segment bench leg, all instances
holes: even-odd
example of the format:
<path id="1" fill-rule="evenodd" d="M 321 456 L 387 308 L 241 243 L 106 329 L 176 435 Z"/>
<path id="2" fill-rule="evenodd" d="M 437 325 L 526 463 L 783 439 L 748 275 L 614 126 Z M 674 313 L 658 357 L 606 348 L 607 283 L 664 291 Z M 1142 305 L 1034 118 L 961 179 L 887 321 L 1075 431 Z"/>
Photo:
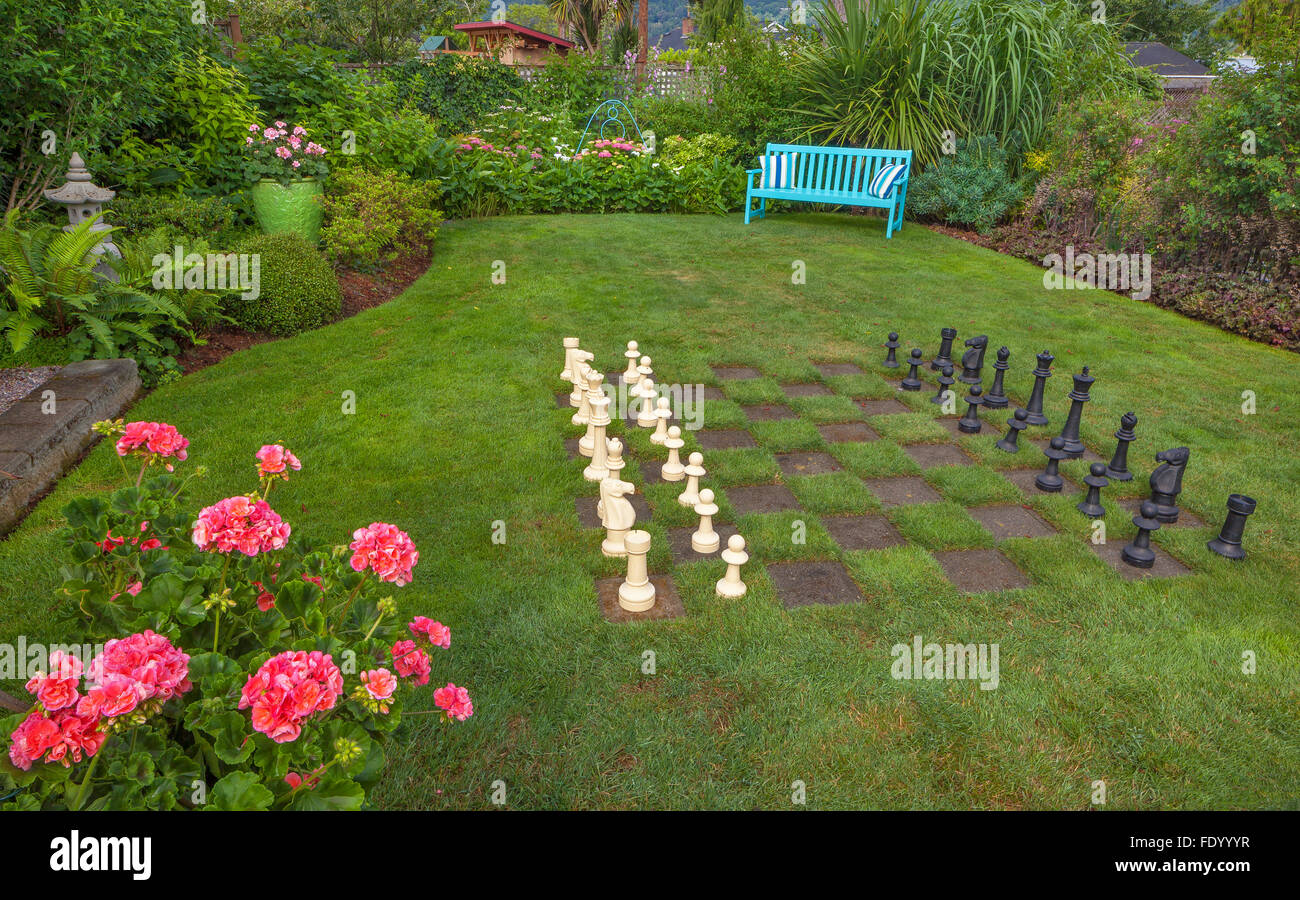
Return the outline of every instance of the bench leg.
<path id="1" fill-rule="evenodd" d="M 766 213 L 766 198 L 760 198 L 760 207 L 759 212 L 760 218 L 765 219 Z"/>
<path id="2" fill-rule="evenodd" d="M 747 190 L 745 203 L 744 224 L 749 224 L 751 216 L 752 198 L 750 191 Z"/>
<path id="3" fill-rule="evenodd" d="M 895 217 L 894 208 L 891 207 L 887 212 L 887 225 L 886 236 L 887 240 L 892 238 L 892 233 L 894 229 Z"/>

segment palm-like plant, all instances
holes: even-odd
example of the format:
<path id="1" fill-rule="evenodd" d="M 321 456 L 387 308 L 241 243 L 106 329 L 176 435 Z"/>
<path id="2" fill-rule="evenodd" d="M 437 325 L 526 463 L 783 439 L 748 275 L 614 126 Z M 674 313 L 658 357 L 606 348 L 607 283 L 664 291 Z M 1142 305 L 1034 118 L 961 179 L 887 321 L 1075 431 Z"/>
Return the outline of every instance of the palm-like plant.
<path id="1" fill-rule="evenodd" d="M 550 0 L 549 6 L 562 30 L 568 30 L 588 52 L 595 53 L 600 49 L 602 28 L 608 24 L 630 24 L 632 20 L 631 0 Z"/>
<path id="2" fill-rule="evenodd" d="M 956 55 L 944 28 L 953 14 L 944 0 L 843 0 L 843 19 L 833 4 L 825 3 L 814 15 L 824 41 L 802 46 L 795 60 L 795 75 L 801 98 L 797 111 L 805 116 L 804 136 L 820 143 L 892 149 L 911 149 L 922 164 L 934 161 L 940 153 L 947 132 L 966 133 L 961 108 L 950 70 Z"/>

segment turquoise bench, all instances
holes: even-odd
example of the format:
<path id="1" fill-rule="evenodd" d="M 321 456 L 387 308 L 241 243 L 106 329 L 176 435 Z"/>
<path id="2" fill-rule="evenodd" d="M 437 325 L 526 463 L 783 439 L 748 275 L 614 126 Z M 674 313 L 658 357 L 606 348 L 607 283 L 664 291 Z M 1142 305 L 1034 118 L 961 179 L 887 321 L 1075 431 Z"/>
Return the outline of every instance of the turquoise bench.
<path id="1" fill-rule="evenodd" d="M 767 199 L 873 207 L 888 210 L 886 237 L 890 238 L 895 230 L 901 230 L 912 151 L 768 144 L 765 155 L 792 153 L 797 155 L 791 163 L 787 187 L 763 187 L 763 169 L 747 170 L 747 191 L 744 223 L 749 224 L 752 212 L 765 219 Z M 867 189 L 881 167 L 896 163 L 907 165 L 905 173 L 884 198 L 872 196 Z M 751 209 L 753 199 L 761 201 L 758 210 Z"/>

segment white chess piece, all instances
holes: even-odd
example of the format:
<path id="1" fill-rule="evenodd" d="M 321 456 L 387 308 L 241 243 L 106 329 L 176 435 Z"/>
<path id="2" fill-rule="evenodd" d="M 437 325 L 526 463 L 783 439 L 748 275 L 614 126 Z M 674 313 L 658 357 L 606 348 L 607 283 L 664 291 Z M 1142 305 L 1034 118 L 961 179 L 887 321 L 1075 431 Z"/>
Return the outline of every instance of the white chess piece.
<path id="1" fill-rule="evenodd" d="M 746 541 L 740 534 L 735 534 L 728 538 L 727 549 L 722 551 L 721 557 L 728 565 L 725 576 L 716 583 L 716 595 L 725 598 L 738 598 L 744 596 L 747 591 L 747 586 L 740 578 L 740 567 L 749 560 L 749 555 L 745 551 Z"/>
<path id="2" fill-rule="evenodd" d="M 607 438 L 606 442 L 607 452 L 606 468 L 611 478 L 618 478 L 625 465 L 623 458 L 623 443 L 617 438 Z"/>
<path id="3" fill-rule="evenodd" d="M 608 411 L 611 400 L 600 387 L 604 375 L 593 370 L 590 374 L 589 381 L 591 388 L 591 412 L 590 425 L 592 429 L 593 444 L 592 461 L 583 471 L 584 478 L 589 481 L 601 481 L 608 477 L 607 459 L 608 449 L 606 434 L 606 428 L 611 422 Z"/>
<path id="4" fill-rule="evenodd" d="M 636 424 L 640 427 L 651 428 L 656 426 L 658 421 L 655 406 L 657 394 L 653 380 L 647 376 L 642 378 L 639 383 L 642 406 L 636 418 Z"/>
<path id="5" fill-rule="evenodd" d="M 668 434 L 668 422 L 673 416 L 670 397 L 664 396 L 657 399 L 657 406 L 655 414 L 658 419 L 655 432 L 650 437 L 650 442 L 657 444 L 664 444 Z"/>
<path id="6" fill-rule="evenodd" d="M 573 385 L 573 390 L 570 395 L 569 401 L 571 407 L 581 407 L 585 393 L 586 385 L 581 373 L 581 365 L 593 359 L 594 355 L 589 352 L 580 349 L 576 346 L 571 350 L 572 360 L 569 369 L 569 379 Z M 585 422 L 576 424 L 585 424 Z"/>
<path id="7" fill-rule="evenodd" d="M 651 358 L 643 355 L 640 359 L 640 364 L 638 368 L 638 379 L 636 385 L 631 391 L 631 395 L 639 398 L 643 397 L 643 386 L 648 383 L 652 384 L 653 372 L 651 366 Z"/>
<path id="8" fill-rule="evenodd" d="M 623 383 L 629 387 L 635 384 L 640 378 L 640 373 L 637 367 L 637 361 L 640 355 L 637 341 L 629 341 L 627 344 L 627 349 L 624 355 L 628 360 L 627 367 L 623 377 Z"/>
<path id="9" fill-rule="evenodd" d="M 575 337 L 566 337 L 562 340 L 565 351 L 564 366 L 562 371 L 559 376 L 561 380 L 572 382 L 573 380 L 572 370 L 573 360 L 573 355 L 572 351 L 579 347 L 579 338 Z"/>
<path id="10" fill-rule="evenodd" d="M 600 500 L 598 507 L 602 525 L 607 529 L 607 536 L 601 546 L 603 555 L 610 557 L 623 557 L 627 555 L 625 538 L 635 523 L 636 517 L 635 509 L 625 495 L 635 492 L 635 485 L 616 478 L 606 478 L 600 482 Z"/>
<path id="11" fill-rule="evenodd" d="M 695 511 L 701 517 L 698 529 L 691 537 L 691 546 L 695 552 L 703 554 L 710 554 L 718 550 L 720 543 L 720 537 L 714 530 L 712 524 L 712 517 L 718 513 L 719 509 L 714 502 L 715 497 L 713 491 L 706 488 L 700 492 L 699 502 L 695 507 Z"/>
<path id="12" fill-rule="evenodd" d="M 684 467 L 684 472 L 687 477 L 687 484 L 686 489 L 678 498 L 678 503 L 689 508 L 694 508 L 699 501 L 699 479 L 705 475 L 706 471 L 703 466 L 703 455 L 697 451 L 691 453 L 688 458 L 688 465 Z"/>
<path id="13" fill-rule="evenodd" d="M 577 369 L 574 380 L 575 392 L 581 393 L 579 403 L 575 404 L 578 408 L 570 420 L 573 425 L 586 425 L 590 418 L 590 406 L 588 392 L 588 373 L 592 369 L 584 359 L 575 364 Z"/>
<path id="14" fill-rule="evenodd" d="M 584 436 L 579 439 L 578 448 L 580 454 L 592 458 L 596 444 L 594 415 L 595 405 L 598 399 L 605 396 L 603 385 L 604 375 L 587 366 L 587 383 L 586 400 L 588 411 L 587 431 Z M 609 425 L 608 408 L 608 397 L 606 406 L 605 425 Z"/>
<path id="15" fill-rule="evenodd" d="M 668 430 L 668 435 L 663 445 L 668 448 L 669 453 L 667 462 L 661 467 L 661 477 L 668 482 L 676 482 L 684 479 L 684 467 L 681 462 L 679 452 L 685 443 L 681 436 L 681 432 L 679 426 L 671 426 Z"/>
<path id="16" fill-rule="evenodd" d="M 630 612 L 643 612 L 653 608 L 655 601 L 655 588 L 648 578 L 647 556 L 651 542 L 651 534 L 642 530 L 632 530 L 623 538 L 628 560 L 628 570 L 626 579 L 618 588 L 619 606 Z"/>

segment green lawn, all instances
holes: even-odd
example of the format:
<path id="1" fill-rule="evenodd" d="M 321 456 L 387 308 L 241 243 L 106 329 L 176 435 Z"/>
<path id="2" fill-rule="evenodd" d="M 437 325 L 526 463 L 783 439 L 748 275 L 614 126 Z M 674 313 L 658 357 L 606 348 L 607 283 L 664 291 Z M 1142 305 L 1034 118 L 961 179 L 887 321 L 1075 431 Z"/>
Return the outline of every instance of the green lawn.
<path id="1" fill-rule="evenodd" d="M 580 216 L 493 219 L 445 226 L 429 273 L 397 300 L 318 332 L 254 348 L 151 394 L 129 416 L 172 422 L 191 439 L 191 463 L 212 470 L 195 488 L 196 510 L 249 484 L 253 452 L 265 441 L 285 441 L 306 466 L 273 500 L 294 529 L 343 543 L 353 529 L 379 519 L 407 528 L 422 553 L 414 584 L 397 593 L 406 611 L 439 617 L 455 637 L 434 673 L 471 687 L 477 714 L 454 728 L 411 718 L 394 742 L 378 804 L 400 808 L 487 807 L 493 781 L 504 780 L 512 808 L 673 807 L 790 808 L 792 781 L 805 782 L 809 808 L 1088 808 L 1095 778 L 1107 781 L 1110 808 L 1294 806 L 1300 793 L 1300 631 L 1296 628 L 1300 486 L 1300 360 L 1115 294 L 1043 290 L 1039 268 L 910 226 L 887 243 L 879 219 L 798 213 L 743 226 L 738 217 Z M 1193 448 L 1181 505 L 1207 525 L 1159 531 L 1154 541 L 1193 569 L 1181 579 L 1129 584 L 1092 554 L 1077 494 L 1029 501 L 1061 534 L 999 545 L 1035 583 L 1024 590 L 963 596 L 946 581 L 928 550 L 993 543 L 961 508 L 1020 496 L 994 469 L 993 431 L 960 442 L 986 464 L 924 472 L 945 502 L 888 513 L 913 545 L 844 554 L 824 531 L 817 514 L 874 507 L 859 479 L 920 471 L 897 444 L 946 440 L 924 395 L 904 398 L 917 413 L 870 419 L 881 441 L 833 447 L 845 472 L 782 480 L 771 452 L 826 448 L 813 425 L 862 413 L 836 397 L 792 401 L 804 418 L 750 428 L 762 447 L 705 455 L 728 521 L 728 485 L 787 480 L 808 512 L 745 517 L 739 524 L 751 543 L 747 597 L 725 602 L 712 595 L 721 562 L 673 569 L 688 615 L 673 622 L 610 626 L 598 614 L 592 579 L 619 571 L 575 520 L 574 496 L 595 494 L 562 446 L 579 431 L 555 405 L 564 335 L 578 334 L 606 373 L 622 368 L 625 341 L 640 340 L 662 382 L 717 384 L 709 363 L 751 364 L 764 379 L 724 384 L 729 399 L 709 408 L 704 427 L 747 427 L 737 404 L 780 398 L 780 382 L 822 380 L 809 361 L 855 361 L 869 374 L 825 379 L 846 397 L 890 397 L 878 347 L 891 328 L 932 356 L 943 325 L 990 336 L 989 364 L 1002 342 L 1013 350 L 1008 389 L 1024 401 L 1035 352 L 1048 347 L 1058 357 L 1047 403 L 1055 427 L 1063 421 L 1070 373 L 1087 363 L 1097 379 L 1082 431 L 1089 447 L 1108 456 L 1120 414 L 1131 408 L 1140 418 L 1127 497 L 1142 491 L 1155 451 L 1184 444 Z M 105 488 L 120 476 L 111 448 L 101 445 L 0 548 L 0 641 L 57 639 L 58 509 L 76 493 Z M 1000 687 L 982 692 L 975 683 L 891 679 L 891 645 L 926 640 L 1000 644 Z M 866 597 L 864 604 L 784 610 L 763 568 L 775 559 L 841 558 Z M 1205 552 L 1232 490 L 1260 500 L 1246 533 L 1250 559 L 1237 565 Z M 671 503 L 675 489 L 653 487 L 652 570 L 670 569 L 663 528 L 691 521 Z M 1110 541 L 1133 533 L 1108 488 Z M 632 461 L 661 457 L 640 432 L 630 437 Z M 792 519 L 807 520 L 807 544 L 790 543 Z M 1242 415 L 1242 391 L 1256 392 L 1258 414 Z M 1258 655 L 1257 674 L 1241 673 L 1243 650 Z M 341 415 L 342 392 L 355 391 L 356 415 Z M 791 284 L 793 261 L 806 263 L 807 284 Z M 506 544 L 492 543 L 493 521 L 506 521 Z M 492 284 L 493 261 L 505 261 L 506 284 Z M 657 674 L 641 674 L 644 652 L 655 652 Z"/>

